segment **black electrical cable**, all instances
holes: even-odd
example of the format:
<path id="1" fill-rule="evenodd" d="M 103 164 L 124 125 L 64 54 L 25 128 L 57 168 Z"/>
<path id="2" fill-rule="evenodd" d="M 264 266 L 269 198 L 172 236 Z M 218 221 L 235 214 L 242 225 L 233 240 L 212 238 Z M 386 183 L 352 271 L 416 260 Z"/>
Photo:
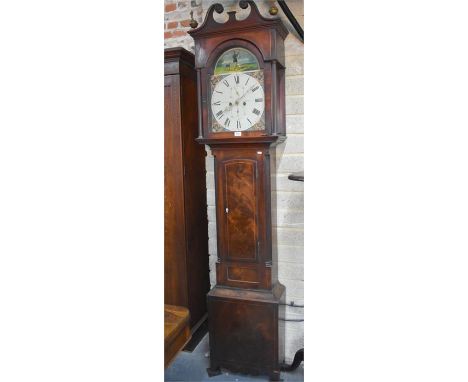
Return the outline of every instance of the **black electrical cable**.
<path id="1" fill-rule="evenodd" d="M 292 307 L 304 308 L 304 305 L 297 305 L 293 303 L 295 302 L 290 302 L 292 303 L 287 304 L 289 303 L 279 303 L 279 305 L 289 306 Z"/>
<path id="2" fill-rule="evenodd" d="M 284 0 L 278 0 L 278 3 L 281 8 L 291 23 L 303 42 L 304 42 L 304 32 L 302 28 Z"/>
<path id="3" fill-rule="evenodd" d="M 304 360 L 304 348 L 302 348 L 297 351 L 294 357 L 293 363 L 290 365 L 288 365 L 284 363 L 281 366 L 281 371 L 292 371 L 296 369 Z"/>

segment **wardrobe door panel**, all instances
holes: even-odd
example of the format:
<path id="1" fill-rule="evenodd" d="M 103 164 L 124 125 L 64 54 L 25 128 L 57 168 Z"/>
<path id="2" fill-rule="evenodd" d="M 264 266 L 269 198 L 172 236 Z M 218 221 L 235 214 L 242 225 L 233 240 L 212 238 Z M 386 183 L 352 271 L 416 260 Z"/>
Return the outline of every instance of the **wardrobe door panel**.
<path id="1" fill-rule="evenodd" d="M 165 304 L 187 306 L 187 293 L 185 273 L 185 237 L 184 210 L 183 167 L 181 149 L 180 113 L 178 109 L 179 101 L 179 79 L 176 75 L 165 76 L 164 91 L 164 150 L 165 154 L 164 165 L 164 247 L 165 275 Z"/>
<path id="2" fill-rule="evenodd" d="M 197 86 L 193 54 L 181 48 L 165 49 L 164 114 L 164 216 L 165 304 L 187 307 L 190 312 L 190 328 L 196 328 L 206 317 L 207 310 L 206 295 L 210 289 L 209 274 L 208 235 L 206 188 L 205 149 L 194 140 L 198 137 Z M 163 130 L 159 125 L 154 128 Z"/>

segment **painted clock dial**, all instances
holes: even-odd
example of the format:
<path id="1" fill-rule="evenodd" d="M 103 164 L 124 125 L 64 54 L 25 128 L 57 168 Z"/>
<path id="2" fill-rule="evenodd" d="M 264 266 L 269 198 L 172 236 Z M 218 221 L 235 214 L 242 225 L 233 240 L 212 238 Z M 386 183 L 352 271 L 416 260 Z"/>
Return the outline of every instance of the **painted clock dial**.
<path id="1" fill-rule="evenodd" d="M 264 111 L 264 89 L 258 80 L 253 76 L 243 73 L 237 73 L 224 76 L 214 87 L 211 99 L 211 108 L 214 119 L 226 130 L 233 131 L 243 131 L 248 130 L 254 126 L 260 121 Z"/>
<path id="2" fill-rule="evenodd" d="M 216 132 L 230 131 L 230 132 L 254 130 L 263 130 L 265 126 L 265 99 L 263 73 L 254 55 L 245 48 L 234 48 L 228 50 L 221 55 L 215 66 L 214 73 L 211 77 L 211 100 L 210 104 L 211 114 L 211 131 Z"/>

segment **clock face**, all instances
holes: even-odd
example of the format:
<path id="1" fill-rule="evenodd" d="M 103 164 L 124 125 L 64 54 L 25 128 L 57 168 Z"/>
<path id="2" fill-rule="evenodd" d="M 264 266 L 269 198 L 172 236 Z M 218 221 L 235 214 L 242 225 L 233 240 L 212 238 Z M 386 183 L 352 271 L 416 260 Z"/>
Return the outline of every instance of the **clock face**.
<path id="1" fill-rule="evenodd" d="M 234 73 L 222 76 L 213 76 L 212 81 L 211 107 L 212 117 L 212 131 L 233 131 L 260 130 L 264 128 L 264 119 L 265 99 L 263 85 L 263 74 L 260 70 L 253 72 L 242 72 Z"/>

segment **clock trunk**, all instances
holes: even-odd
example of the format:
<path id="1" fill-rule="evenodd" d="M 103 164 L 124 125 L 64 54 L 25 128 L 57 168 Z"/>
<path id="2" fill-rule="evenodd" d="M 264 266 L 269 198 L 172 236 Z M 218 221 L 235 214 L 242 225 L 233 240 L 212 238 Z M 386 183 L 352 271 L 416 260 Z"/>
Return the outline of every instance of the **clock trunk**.
<path id="1" fill-rule="evenodd" d="M 272 199 L 271 180 L 270 173 L 275 171 L 276 149 L 268 144 L 252 143 L 254 144 L 212 145 L 212 151 L 215 162 L 218 258 L 217 267 L 217 285 L 255 289 L 270 289 L 277 280 L 276 263 L 276 255 L 273 251 L 271 203 Z"/>

